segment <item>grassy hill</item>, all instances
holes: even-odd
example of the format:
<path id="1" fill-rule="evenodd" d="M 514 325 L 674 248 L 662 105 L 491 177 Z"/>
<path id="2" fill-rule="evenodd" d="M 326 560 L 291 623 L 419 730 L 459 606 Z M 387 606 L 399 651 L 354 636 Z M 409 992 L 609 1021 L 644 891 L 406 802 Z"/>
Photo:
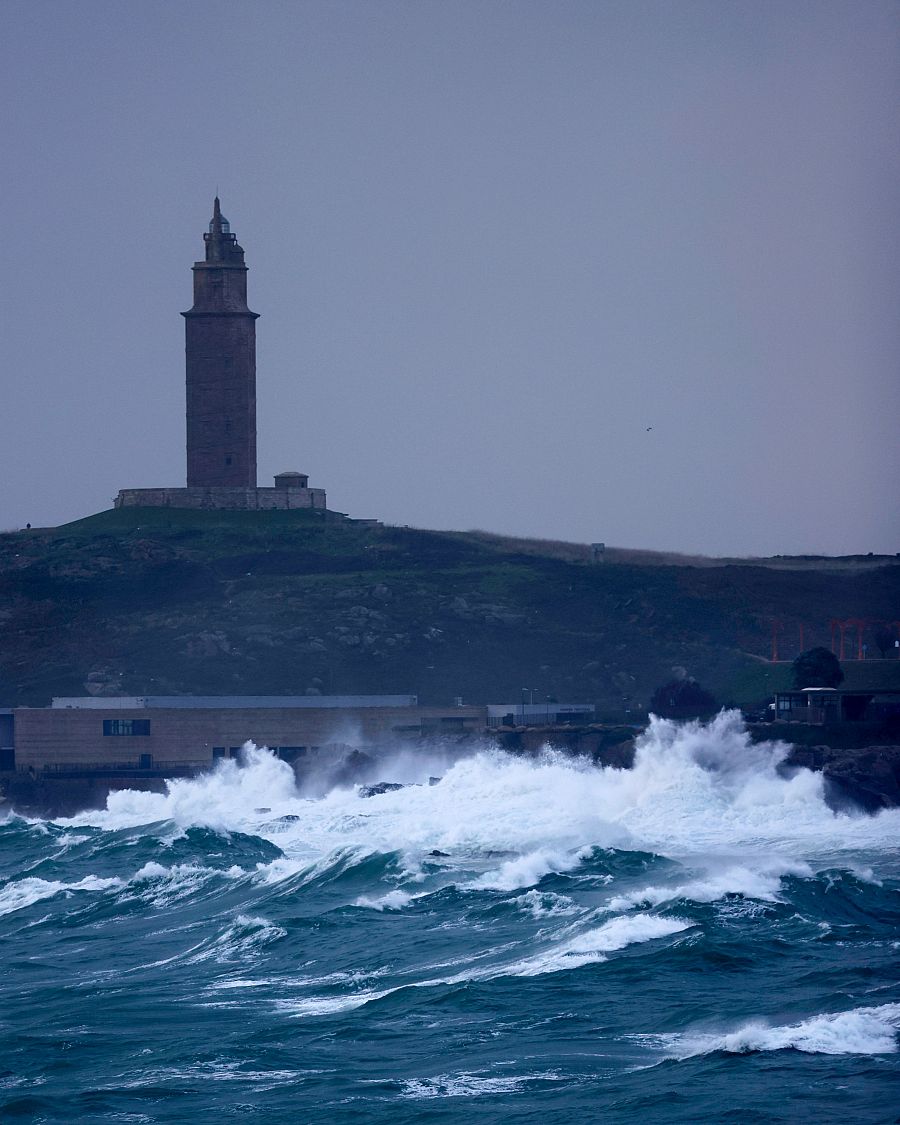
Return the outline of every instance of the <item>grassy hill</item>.
<path id="1" fill-rule="evenodd" d="M 108 511 L 59 528 L 0 534 L 0 705 L 46 704 L 53 694 L 266 694 L 416 692 L 422 702 L 520 701 L 523 688 L 561 699 L 595 702 L 610 719 L 641 712 L 654 688 L 682 667 L 724 702 L 752 705 L 789 680 L 789 665 L 769 663 L 773 619 L 781 622 L 780 653 L 789 660 L 799 652 L 800 624 L 804 626 L 804 647 L 829 642 L 830 619 L 892 620 L 900 616 L 900 566 L 889 558 L 721 560 L 610 550 L 602 563 L 592 563 L 587 547 L 494 536 L 332 523 L 312 512 L 197 512 L 157 509 Z"/>

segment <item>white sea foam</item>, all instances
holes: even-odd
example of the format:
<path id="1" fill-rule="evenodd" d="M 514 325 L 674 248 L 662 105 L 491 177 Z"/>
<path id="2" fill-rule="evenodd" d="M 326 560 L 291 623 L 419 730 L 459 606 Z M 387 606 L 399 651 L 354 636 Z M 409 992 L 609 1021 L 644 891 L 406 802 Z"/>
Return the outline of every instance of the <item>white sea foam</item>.
<path id="1" fill-rule="evenodd" d="M 502 974 L 528 977 L 578 968 L 584 965 L 606 961 L 609 953 L 621 950 L 632 944 L 642 943 L 684 931 L 693 925 L 692 921 L 676 918 L 664 918 L 647 914 L 616 917 L 600 927 L 582 932 L 538 954 L 508 966 Z"/>
<path id="2" fill-rule="evenodd" d="M 887 810 L 873 817 L 834 814 L 824 802 L 822 776 L 804 769 L 785 779 L 776 771 L 787 750 L 779 744 L 752 745 L 736 713 L 723 713 L 708 725 L 655 721 L 639 741 L 633 770 L 601 769 L 555 752 L 530 760 L 487 749 L 452 764 L 438 785 L 413 785 L 363 800 L 354 789 L 334 789 L 316 801 L 298 793 L 290 767 L 267 752 L 247 747 L 243 766 L 228 760 L 206 777 L 172 781 L 164 795 L 123 791 L 110 795 L 107 811 L 80 814 L 69 823 L 115 829 L 165 822 L 165 832 L 197 825 L 257 834 L 274 841 L 285 857 L 260 866 L 257 878 L 277 882 L 311 869 L 322 871 L 343 850 L 353 863 L 370 852 L 398 853 L 411 878 L 433 850 L 445 853 L 444 873 L 460 872 L 459 885 L 474 889 L 511 891 L 535 885 L 549 871 L 572 870 L 587 846 L 650 850 L 680 858 L 731 855 L 734 886 L 714 870 L 683 889 L 686 897 L 733 892 L 766 898 L 778 896 L 776 872 L 758 866 L 759 853 L 824 863 L 849 852 L 876 851 L 900 836 L 900 810 Z M 426 777 L 432 764 L 423 756 L 420 768 Z"/>
<path id="3" fill-rule="evenodd" d="M 179 864 L 167 867 L 151 860 L 135 873 L 128 882 L 127 894 L 157 907 L 169 906 L 186 898 L 190 898 L 205 884 L 218 877 L 224 877 L 234 880 L 242 877 L 246 874 L 240 867 L 234 866 L 224 870 L 193 864 Z"/>
<path id="4" fill-rule="evenodd" d="M 113 1087 L 99 1086 L 100 1090 L 138 1089 L 172 1083 L 223 1082 L 234 1082 L 252 1085 L 253 1092 L 262 1092 L 289 1082 L 294 1083 L 325 1072 L 315 1069 L 293 1070 L 280 1069 L 264 1070 L 251 1070 L 242 1063 L 217 1060 L 206 1062 L 198 1062 L 182 1067 L 141 1068 L 140 1073 L 133 1077 L 121 1077 Z M 136 1120 L 134 1116 L 121 1116 L 117 1119 Z M 148 1121 L 152 1119 L 143 1117 L 139 1120 Z"/>
<path id="5" fill-rule="evenodd" d="M 335 996 L 323 996 L 275 1001 L 275 1009 L 293 1016 L 302 1017 L 329 1015 L 351 1010 L 383 997 L 398 990 L 393 988 L 379 991 L 366 990 Z"/>
<path id="6" fill-rule="evenodd" d="M 711 869 L 700 878 L 679 884 L 648 886 L 610 898 L 608 909 L 617 912 L 627 910 L 635 906 L 657 906 L 665 902 L 683 899 L 699 903 L 715 902 L 731 894 L 768 902 L 780 901 L 781 878 L 788 874 L 811 878 L 813 872 L 806 863 L 776 859 L 761 861 L 760 866 L 754 869 L 744 864 L 727 864 L 718 869 Z"/>
<path id="7" fill-rule="evenodd" d="M 579 913 L 581 908 L 569 897 L 551 892 L 542 892 L 535 890 L 530 890 L 513 900 L 520 909 L 529 911 L 535 919 L 566 916 Z"/>
<path id="8" fill-rule="evenodd" d="M 537 884 L 543 877 L 552 872 L 565 872 L 577 867 L 589 849 L 582 849 L 572 852 L 564 852 L 557 850 L 539 849 L 506 861 L 498 869 L 490 871 L 471 881 L 463 884 L 461 889 L 509 891 Z"/>
<path id="9" fill-rule="evenodd" d="M 897 1032 L 900 1027 L 900 1004 L 888 1004 L 875 1007 L 860 1008 L 840 1013 L 818 1015 L 794 1025 L 769 1026 L 762 1022 L 750 1022 L 734 1031 L 722 1034 L 686 1034 L 678 1036 L 661 1036 L 671 1057 L 684 1058 L 716 1051 L 739 1053 L 793 1049 L 809 1053 L 836 1054 L 875 1054 L 892 1053 L 898 1050 Z"/>
<path id="10" fill-rule="evenodd" d="M 381 896 L 372 897 L 363 895 L 356 899 L 355 906 L 383 911 L 388 910 L 399 910 L 406 906 L 417 897 L 400 889 L 396 889 Z"/>
<path id="11" fill-rule="evenodd" d="M 223 831 L 239 830 L 253 820 L 259 822 L 262 816 L 254 810 L 267 808 L 266 819 L 272 819 L 292 811 L 298 796 L 291 767 L 267 751 L 248 743 L 243 749 L 241 762 L 231 759 L 221 761 L 215 770 L 194 778 L 168 780 L 166 793 L 153 793 L 131 790 L 120 790 L 110 793 L 104 813 L 85 812 L 64 822 L 73 825 L 97 824 L 105 828 L 124 828 L 170 820 L 180 827 L 207 827 Z"/>
<path id="12" fill-rule="evenodd" d="M 440 1075 L 427 1079 L 412 1079 L 403 1083 L 401 1097 L 413 1099 L 425 1099 L 455 1097 L 476 1097 L 520 1092 L 526 1085 L 533 1082 L 553 1082 L 562 1080 L 555 1070 L 536 1073 L 512 1076 L 483 1076 L 465 1073 L 454 1075 Z"/>
<path id="13" fill-rule="evenodd" d="M 268 945 L 286 936 L 286 930 L 262 917 L 238 915 L 228 927 L 209 944 L 203 944 L 193 953 L 185 958 L 185 963 L 198 963 L 211 960 L 223 964 L 257 959 Z"/>
<path id="14" fill-rule="evenodd" d="M 29 906 L 36 902 L 64 893 L 69 896 L 74 892 L 103 891 L 113 887 L 122 887 L 123 881 L 117 877 L 103 878 L 90 875 L 76 882 L 68 883 L 31 877 L 22 879 L 8 884 L 0 889 L 0 915 L 5 915 Z"/>

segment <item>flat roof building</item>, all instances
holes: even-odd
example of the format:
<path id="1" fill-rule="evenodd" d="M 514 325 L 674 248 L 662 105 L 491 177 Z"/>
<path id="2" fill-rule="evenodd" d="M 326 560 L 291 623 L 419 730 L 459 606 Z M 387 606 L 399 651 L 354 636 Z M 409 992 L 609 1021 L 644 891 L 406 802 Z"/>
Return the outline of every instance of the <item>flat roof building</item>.
<path id="1" fill-rule="evenodd" d="M 900 715 L 900 689 L 884 689 L 808 687 L 800 690 L 775 692 L 774 710 L 776 719 L 814 724 L 845 722 L 880 721 Z"/>
<path id="2" fill-rule="evenodd" d="M 558 703 L 549 701 L 540 703 L 523 703 L 491 704 L 486 707 L 488 727 L 511 726 L 541 726 L 592 722 L 595 715 L 595 708 L 594 704 L 578 703 Z"/>
<path id="3" fill-rule="evenodd" d="M 48 777 L 114 775 L 127 785 L 129 777 L 161 777 L 191 774 L 211 766 L 218 758 L 235 757 L 247 740 L 270 748 L 286 761 L 296 762 L 331 745 L 376 746 L 418 737 L 485 730 L 485 707 L 420 707 L 414 694 L 385 696 L 217 697 L 57 697 L 49 708 L 12 708 L 3 713 L 0 734 L 4 770 Z"/>

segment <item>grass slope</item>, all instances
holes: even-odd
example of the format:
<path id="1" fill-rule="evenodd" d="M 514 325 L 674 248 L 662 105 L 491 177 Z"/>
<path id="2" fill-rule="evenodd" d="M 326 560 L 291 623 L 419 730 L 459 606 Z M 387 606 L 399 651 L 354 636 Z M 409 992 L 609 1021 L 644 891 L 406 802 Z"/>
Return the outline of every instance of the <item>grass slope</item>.
<path id="1" fill-rule="evenodd" d="M 44 705 L 52 695 L 96 693 L 149 694 L 264 694 L 416 692 L 422 702 L 519 701 L 523 686 L 543 697 L 596 702 L 610 719 L 643 710 L 654 688 L 680 666 L 710 689 L 722 703 L 753 704 L 788 681 L 788 665 L 768 663 L 773 618 L 781 622 L 781 655 L 796 656 L 802 622 L 805 647 L 828 642 L 831 618 L 890 620 L 900 604 L 900 567 L 887 560 L 804 560 L 795 568 L 787 560 L 723 561 L 610 551 L 605 562 L 591 565 L 581 546 L 520 541 L 478 533 L 448 533 L 334 523 L 310 512 L 201 512 L 131 509 L 101 513 L 60 528 L 0 535 L 0 705 Z"/>

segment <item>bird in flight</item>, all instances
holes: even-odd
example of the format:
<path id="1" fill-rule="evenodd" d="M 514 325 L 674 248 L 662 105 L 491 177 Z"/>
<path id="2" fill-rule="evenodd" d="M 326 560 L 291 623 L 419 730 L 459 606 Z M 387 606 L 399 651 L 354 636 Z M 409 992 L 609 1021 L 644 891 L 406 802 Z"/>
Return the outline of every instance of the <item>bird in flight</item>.
<path id="1" fill-rule="evenodd" d="M 651 426 L 646 427 L 646 432 L 650 432 L 651 431 L 653 427 Z"/>

